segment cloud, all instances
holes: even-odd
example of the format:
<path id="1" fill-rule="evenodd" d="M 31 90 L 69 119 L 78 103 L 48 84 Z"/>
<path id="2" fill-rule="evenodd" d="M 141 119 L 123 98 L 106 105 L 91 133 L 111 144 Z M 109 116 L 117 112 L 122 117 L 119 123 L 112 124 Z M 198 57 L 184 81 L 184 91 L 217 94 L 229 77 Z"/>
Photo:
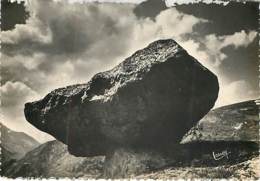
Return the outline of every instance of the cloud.
<path id="1" fill-rule="evenodd" d="M 154 20 L 149 18 L 141 19 L 135 22 L 133 29 L 133 33 L 131 37 L 128 42 L 129 44 L 128 51 L 127 55 L 129 55 L 133 52 L 144 47 L 151 42 L 160 39 L 165 39 L 172 38 L 182 45 L 184 42 L 183 37 L 187 34 L 193 33 L 194 26 L 200 23 L 205 23 L 208 21 L 203 19 L 194 17 L 195 16 L 184 14 L 178 11 L 174 7 L 163 11 L 156 16 Z"/>
<path id="2" fill-rule="evenodd" d="M 246 47 L 251 43 L 252 43 L 255 38 L 256 38 L 257 34 L 257 32 L 255 31 L 251 31 L 248 33 L 246 33 L 243 29 L 241 32 L 237 32 L 235 33 L 231 36 L 225 36 L 219 37 L 224 39 L 222 47 L 223 45 L 223 47 L 227 46 L 231 46 L 229 45 L 236 47 L 234 48 L 242 47 Z"/>
<path id="3" fill-rule="evenodd" d="M 255 31 L 251 31 L 248 33 L 247 33 L 243 30 L 239 32 L 235 32 L 234 34 L 230 35 L 221 36 L 217 36 L 214 34 L 207 35 L 203 41 L 204 46 L 206 49 L 206 51 L 211 57 L 212 62 L 213 60 L 214 66 L 220 66 L 223 61 L 227 58 L 227 56 L 223 51 L 223 49 L 229 46 L 233 46 L 236 49 L 240 47 L 247 47 L 250 43 L 254 42 L 253 41 L 257 36 L 257 32 Z"/>
<path id="4" fill-rule="evenodd" d="M 75 83 L 79 83 L 79 77 L 85 82 L 95 73 L 99 70 L 105 70 L 111 64 L 115 65 L 116 57 L 124 54 L 128 49 L 128 43 L 136 18 L 132 12 L 134 5 L 118 4 L 119 5 L 110 4 L 69 4 L 65 2 L 55 3 L 49 0 L 38 0 L 36 1 L 31 1 L 27 8 L 30 13 L 30 17 L 25 24 L 19 25 L 13 30 L 1 32 L 2 47 L 4 60 L 2 68 L 3 72 L 2 76 L 4 81 L 13 80 L 24 81 L 25 78 L 30 80 L 30 84 L 45 93 L 51 89 L 55 88 L 54 81 L 48 82 L 52 77 L 57 80 L 59 74 L 66 74 Z M 64 69 L 64 65 L 68 64 L 70 61 L 72 69 Z M 63 86 L 72 81 L 64 81 L 62 85 L 58 84 L 56 86 Z"/>
<path id="5" fill-rule="evenodd" d="M 253 90 L 251 86 L 245 81 L 241 80 L 237 81 L 235 81 L 220 87 L 219 97 L 215 105 L 215 107 L 217 107 L 234 103 L 248 100 L 257 98 L 258 96 L 259 98 L 259 92 Z"/>
<path id="6" fill-rule="evenodd" d="M 148 18 L 139 20 L 133 12 L 135 7 L 134 5 L 126 4 L 97 4 L 93 3 L 89 4 L 68 4 L 65 2 L 54 3 L 49 0 L 37 0 L 28 4 L 27 8 L 30 13 L 30 18 L 22 25 L 17 25 L 14 30 L 1 32 L 1 37 L 3 45 L 3 51 L 5 59 L 3 65 L 3 69 L 17 69 L 17 71 L 3 74 L 4 80 L 9 81 L 5 77 L 11 75 L 13 80 L 25 81 L 21 77 L 29 79 L 30 85 L 45 93 L 51 89 L 71 83 L 86 82 L 95 72 L 107 70 L 131 54 L 138 49 L 142 48 L 152 41 L 162 38 L 170 38 L 179 39 L 183 35 L 192 32 L 194 24 L 205 22 L 205 20 L 199 19 L 191 15 L 186 15 L 179 12 L 174 8 L 163 11 L 153 20 Z M 59 75 L 66 75 L 66 78 L 60 80 Z M 60 81 L 60 84 L 56 84 L 54 80 Z M 70 68 L 64 68 L 70 63 Z M 28 75 L 34 75 L 34 79 Z"/>
<path id="7" fill-rule="evenodd" d="M 44 142 L 44 141 L 53 139 L 52 137 L 38 130 L 31 125 L 27 122 L 25 122 L 23 114 L 24 103 L 26 102 L 35 100 L 40 98 L 38 93 L 31 88 L 29 87 L 25 84 L 21 82 L 14 82 L 8 81 L 0 88 L 1 102 L 1 114 L 4 118 L 0 121 L 5 125 L 16 131 L 23 131 L 28 133 L 28 134 L 36 136 L 39 141 Z"/>
<path id="8" fill-rule="evenodd" d="M 17 24 L 14 30 L 10 30 L 2 32 L 2 35 L 1 40 L 3 43 L 12 44 L 27 43 L 25 44 L 32 43 L 40 43 L 45 44 L 50 43 L 51 39 L 51 38 L 46 31 L 46 34 L 42 33 L 38 26 L 36 25 L 29 27 L 23 24 Z"/>
<path id="9" fill-rule="evenodd" d="M 190 54 L 196 58 L 204 65 L 214 72 L 214 73 L 219 74 L 220 67 L 225 60 L 228 61 L 228 55 L 224 52 L 225 48 L 232 46 L 234 49 L 241 48 L 241 47 L 245 48 L 250 45 L 249 44 L 253 42 L 257 36 L 257 32 L 255 31 L 251 31 L 247 33 L 246 32 L 242 30 L 241 32 L 235 32 L 234 34 L 222 36 L 218 36 L 215 34 L 211 34 L 204 37 L 201 37 L 199 41 L 196 41 L 192 39 L 185 40 L 179 42 Z"/>
<path id="10" fill-rule="evenodd" d="M 34 70 L 38 68 L 41 63 L 45 60 L 46 56 L 44 54 L 38 53 L 36 53 L 31 56 L 22 55 L 18 54 L 11 57 L 4 54 L 3 53 L 2 59 L 3 57 L 2 66 L 5 67 L 13 67 L 17 65 L 21 66 L 30 71 L 30 70 Z"/>
<path id="11" fill-rule="evenodd" d="M 29 101 L 39 97 L 39 95 L 33 90 L 22 82 L 11 82 L 9 81 L 4 84 L 4 85 L 0 87 L 0 91 L 2 104 L 4 107 L 10 107 L 23 105 L 26 101 Z"/>
<path id="12" fill-rule="evenodd" d="M 189 53 L 197 59 L 205 66 L 217 75 L 219 80 L 220 90 L 219 94 L 215 107 L 223 106 L 226 105 L 259 97 L 258 93 L 253 86 L 244 80 L 240 80 L 232 81 L 223 72 L 221 68 L 220 68 L 225 61 L 230 61 L 230 58 L 226 52 L 224 52 L 225 48 L 230 47 L 234 47 L 232 49 L 245 48 L 251 44 L 257 36 L 257 31 L 251 31 L 247 33 L 244 31 L 240 31 L 230 35 L 220 36 L 213 34 L 208 35 L 204 38 L 200 38 L 202 39 L 198 42 L 190 39 L 181 43 L 182 46 L 187 49 Z M 236 65 L 239 66 L 240 62 Z M 248 61 L 247 59 L 242 61 Z M 239 72 L 233 72 L 235 74 Z M 244 74 L 241 71 L 240 74 Z"/>
<path id="13" fill-rule="evenodd" d="M 28 86 L 21 82 L 13 82 L 9 81 L 2 85 L 0 89 L 1 100 L 1 104 L 4 118 L 3 121 L 4 124 L 12 123 L 16 122 L 18 118 L 23 116 L 23 112 L 24 104 L 29 101 L 31 101 L 39 98 L 39 94 L 29 87 Z"/>
<path id="14" fill-rule="evenodd" d="M 125 36 L 131 32 L 131 19 L 135 18 L 132 14 L 132 7 L 128 5 L 117 4 L 116 12 L 112 10 L 116 8 L 111 4 L 88 4 L 84 5 L 76 4 L 69 4 L 65 2 L 54 2 L 50 0 L 39 0 L 35 1 L 30 1 L 27 8 L 30 12 L 30 17 L 24 25 L 16 25 L 15 30 L 3 32 L 1 38 L 2 42 L 7 46 L 3 50 L 7 53 L 15 53 L 19 52 L 25 54 L 40 52 L 56 55 L 64 54 L 72 56 L 78 56 L 85 52 L 89 48 L 97 43 L 114 40 L 113 37 Z M 116 48 L 117 44 L 110 45 Z"/>

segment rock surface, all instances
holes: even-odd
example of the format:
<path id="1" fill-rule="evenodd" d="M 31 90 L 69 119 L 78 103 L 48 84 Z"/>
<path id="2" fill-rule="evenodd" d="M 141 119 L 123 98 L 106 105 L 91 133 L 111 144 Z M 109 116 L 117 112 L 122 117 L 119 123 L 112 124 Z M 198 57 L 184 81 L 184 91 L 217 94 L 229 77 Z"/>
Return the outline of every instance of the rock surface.
<path id="1" fill-rule="evenodd" d="M 233 165 L 231 166 L 227 165 L 215 167 L 204 167 L 206 166 L 200 167 L 170 167 L 166 169 L 155 171 L 151 173 L 144 173 L 133 178 L 137 179 L 157 179 L 162 180 L 183 179 L 187 180 L 190 179 L 194 180 L 195 179 L 205 180 L 212 179 L 222 179 L 245 180 L 259 180 L 260 176 L 260 157 L 256 155 L 256 157 L 238 164 Z"/>
<path id="2" fill-rule="evenodd" d="M 25 104 L 25 116 L 28 121 L 39 129 L 52 135 L 59 140 L 68 145 L 69 152 L 77 156 L 87 156 L 102 155 L 106 154 L 112 150 L 123 147 L 141 148 L 153 150 L 164 149 L 171 143 L 175 143 L 179 142 L 185 133 L 195 124 L 213 107 L 218 95 L 218 81 L 216 76 L 204 67 L 173 40 L 160 40 L 152 43 L 147 47 L 138 51 L 117 66 L 111 70 L 97 74 L 86 84 L 74 85 L 54 90 L 41 100 L 34 102 Z"/>
<path id="3" fill-rule="evenodd" d="M 181 142 L 184 143 L 200 142 L 205 141 L 211 142 L 224 141 L 238 141 L 251 142 L 255 142 L 259 143 L 259 109 L 257 103 L 256 105 L 257 100 L 252 100 L 225 106 L 212 110 L 204 117 L 184 136 Z"/>
<path id="4" fill-rule="evenodd" d="M 169 145 L 167 149 L 163 153 L 153 152 L 148 150 L 144 151 L 144 150 L 119 149 L 114 151 L 111 155 L 107 155 L 104 165 L 104 170 L 102 176 L 107 179 L 112 178 L 124 178 L 133 177 L 145 173 L 153 172 L 164 169 L 170 167 L 177 167 L 175 168 L 184 167 L 215 167 L 224 165 L 229 166 L 240 163 L 253 158 L 259 155 L 259 145 L 255 143 L 249 142 L 238 142 L 205 142 L 190 144 L 183 144 Z M 224 154 L 224 156 L 217 156 L 221 154 Z"/>

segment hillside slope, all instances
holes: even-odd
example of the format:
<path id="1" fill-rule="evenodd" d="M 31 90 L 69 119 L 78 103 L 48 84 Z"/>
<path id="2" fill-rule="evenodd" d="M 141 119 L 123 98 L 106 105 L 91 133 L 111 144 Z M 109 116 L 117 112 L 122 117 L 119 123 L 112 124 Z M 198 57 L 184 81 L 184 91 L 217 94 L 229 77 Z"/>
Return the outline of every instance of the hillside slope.
<path id="1" fill-rule="evenodd" d="M 101 174 L 102 166 L 103 168 L 104 157 L 76 157 L 69 154 L 67 150 L 67 146 L 60 142 L 55 140 L 56 141 L 51 141 L 44 144 L 29 152 L 20 160 L 12 165 L 6 172 L 5 176 L 14 178 L 19 177 L 41 177 L 45 178 L 54 177 L 69 177 L 71 178 L 76 177 L 93 178 L 97 178 Z"/>
<path id="2" fill-rule="evenodd" d="M 197 125 L 190 130 L 182 139 L 182 143 L 185 143 L 201 141 L 244 141 L 259 142 L 259 112 L 258 107 L 256 104 L 256 100 L 251 100 L 234 104 L 217 108 L 211 111 L 197 123 Z"/>
<path id="3" fill-rule="evenodd" d="M 36 141 L 36 140 L 24 133 L 20 132 L 16 132 L 11 130 L 2 124 L 0 122 L 1 140 L 1 164 L 2 172 L 5 172 L 7 166 L 8 167 L 13 162 L 22 158 L 28 151 L 32 150 L 38 146 L 40 145 L 40 143 Z"/>

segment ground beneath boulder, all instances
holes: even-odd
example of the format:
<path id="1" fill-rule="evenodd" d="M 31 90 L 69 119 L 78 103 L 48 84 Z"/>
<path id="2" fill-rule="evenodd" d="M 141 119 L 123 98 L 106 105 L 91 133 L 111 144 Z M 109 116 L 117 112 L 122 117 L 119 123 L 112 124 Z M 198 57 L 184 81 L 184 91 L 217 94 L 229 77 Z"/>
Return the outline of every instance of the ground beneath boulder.
<path id="1" fill-rule="evenodd" d="M 142 174 L 132 178 L 139 179 L 160 179 L 164 180 L 169 179 L 197 179 L 195 178 L 202 179 L 237 179 L 241 180 L 248 179 L 258 180 L 260 177 L 260 160 L 259 156 L 258 156 L 251 159 L 241 163 L 230 166 L 207 167 L 171 167 L 159 171 L 155 171 L 151 173 Z"/>

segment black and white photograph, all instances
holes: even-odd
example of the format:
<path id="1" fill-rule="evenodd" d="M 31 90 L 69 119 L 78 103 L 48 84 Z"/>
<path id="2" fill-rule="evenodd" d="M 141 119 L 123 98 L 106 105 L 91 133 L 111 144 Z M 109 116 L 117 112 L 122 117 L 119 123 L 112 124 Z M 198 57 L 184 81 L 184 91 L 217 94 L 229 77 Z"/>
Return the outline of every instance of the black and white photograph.
<path id="1" fill-rule="evenodd" d="M 260 51 L 259 47 L 260 1 L 194 0 L 14 0 L 1 0 L 1 23 L 0 96 L 1 180 L 7 181 L 20 179 L 25 180 L 58 179 L 133 179 L 137 180 L 202 179 L 211 179 L 260 180 L 259 135 L 260 120 L 259 115 L 260 96 L 259 67 Z"/>

